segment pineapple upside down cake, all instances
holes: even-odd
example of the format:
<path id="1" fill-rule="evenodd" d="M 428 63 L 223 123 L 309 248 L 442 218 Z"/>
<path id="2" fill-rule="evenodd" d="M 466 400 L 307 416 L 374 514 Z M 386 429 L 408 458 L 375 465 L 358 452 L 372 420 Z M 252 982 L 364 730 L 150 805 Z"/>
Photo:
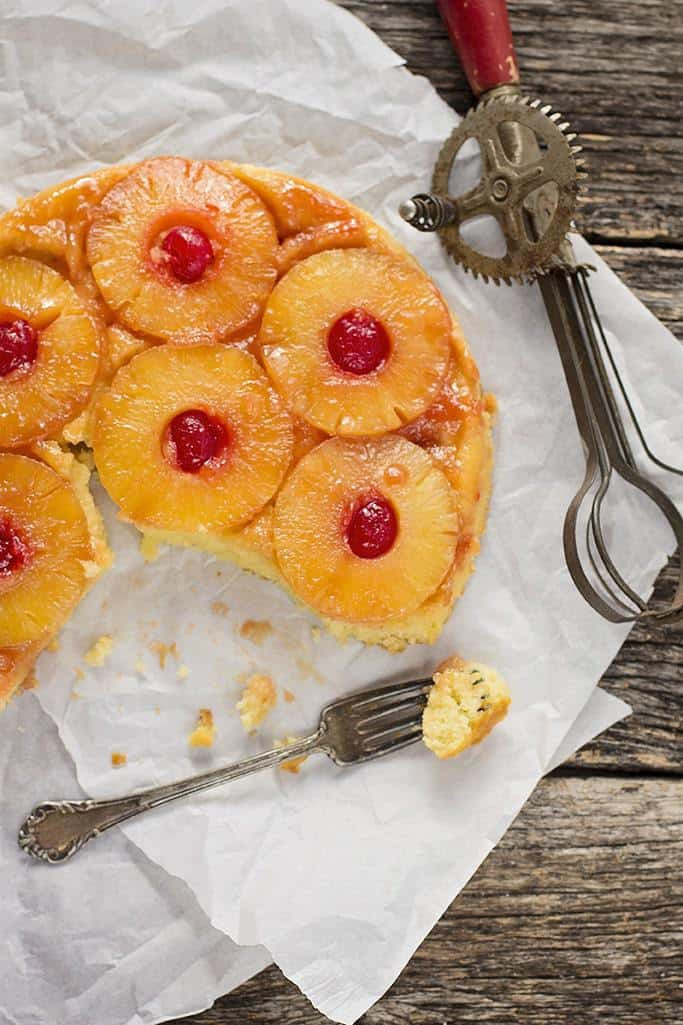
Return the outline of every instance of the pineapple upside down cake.
<path id="1" fill-rule="evenodd" d="M 490 486 L 492 397 L 485 395 L 460 329 L 435 286 L 410 255 L 365 213 L 317 186 L 279 172 L 225 162 L 164 158 L 104 169 L 47 190 L 0 217 L 0 706 L 21 685 L 39 652 L 47 646 L 110 560 L 103 526 L 89 491 L 90 458 L 121 515 L 152 541 L 200 547 L 277 582 L 318 615 L 337 638 L 353 637 L 394 650 L 435 640 L 471 572 L 485 521 Z"/>

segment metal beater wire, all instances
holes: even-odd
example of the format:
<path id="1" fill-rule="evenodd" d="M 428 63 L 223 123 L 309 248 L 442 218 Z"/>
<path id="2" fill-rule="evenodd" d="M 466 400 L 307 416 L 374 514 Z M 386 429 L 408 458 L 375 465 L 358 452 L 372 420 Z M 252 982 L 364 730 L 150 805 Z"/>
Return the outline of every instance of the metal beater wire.
<path id="1" fill-rule="evenodd" d="M 591 291 L 587 284 L 588 273 L 587 269 L 582 268 L 578 271 L 584 279 L 586 297 L 593 320 L 597 328 L 601 343 L 608 358 L 610 366 L 621 395 L 641 444 L 648 457 L 659 467 L 676 475 L 683 476 L 683 468 L 678 468 L 666 463 L 658 458 L 651 450 L 647 442 L 620 373 L 619 372 L 593 299 Z"/>
<path id="2" fill-rule="evenodd" d="M 646 600 L 625 581 L 612 559 L 603 533 L 602 504 L 615 474 L 655 503 L 667 520 L 674 534 L 679 549 L 683 550 L 683 519 L 673 503 L 658 487 L 639 472 L 626 433 L 620 410 L 601 349 L 604 335 L 583 269 L 552 271 L 540 284 L 557 341 L 587 457 L 586 475 L 569 508 L 563 532 L 568 568 L 581 593 L 606 618 L 614 622 L 627 622 L 645 617 L 671 621 L 680 618 L 683 610 L 683 568 L 673 602 L 667 610 L 648 611 Z M 593 491 L 586 517 L 584 566 L 576 543 L 579 509 Z M 586 573 L 590 565 L 592 578 Z"/>

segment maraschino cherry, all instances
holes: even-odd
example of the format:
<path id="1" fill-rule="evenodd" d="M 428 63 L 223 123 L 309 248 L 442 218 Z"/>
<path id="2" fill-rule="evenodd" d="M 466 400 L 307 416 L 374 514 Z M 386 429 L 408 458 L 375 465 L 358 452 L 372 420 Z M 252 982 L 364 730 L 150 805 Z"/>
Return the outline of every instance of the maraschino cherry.
<path id="1" fill-rule="evenodd" d="M 8 518 L 0 519 L 0 578 L 9 576 L 25 566 L 29 555 L 29 548 L 19 531 Z"/>
<path id="2" fill-rule="evenodd" d="M 22 318 L 18 318 L 0 323 L 0 377 L 4 377 L 16 370 L 32 365 L 36 360 L 38 353 L 38 333 L 32 325 Z"/>
<path id="3" fill-rule="evenodd" d="M 190 225 L 181 225 L 171 229 L 164 238 L 161 247 L 167 258 L 167 264 L 173 276 L 180 282 L 190 284 L 200 280 L 214 259 L 214 252 L 212 244 L 207 235 L 199 229 Z"/>
<path id="4" fill-rule="evenodd" d="M 200 409 L 190 409 L 178 414 L 169 422 L 168 433 L 174 462 L 179 469 L 187 473 L 198 473 L 207 463 L 221 455 L 229 442 L 229 436 L 227 428 L 223 422 Z"/>
<path id="5" fill-rule="evenodd" d="M 354 509 L 347 530 L 347 542 L 353 554 L 362 559 L 373 559 L 387 554 L 394 545 L 398 532 L 398 520 L 394 509 L 390 502 L 382 496 L 378 495 L 366 499 Z"/>
<path id="6" fill-rule="evenodd" d="M 331 359 L 342 371 L 356 375 L 369 374 L 382 366 L 389 356 L 391 347 L 388 333 L 380 321 L 362 308 L 355 308 L 349 310 L 337 319 L 329 330 L 327 344 Z"/>

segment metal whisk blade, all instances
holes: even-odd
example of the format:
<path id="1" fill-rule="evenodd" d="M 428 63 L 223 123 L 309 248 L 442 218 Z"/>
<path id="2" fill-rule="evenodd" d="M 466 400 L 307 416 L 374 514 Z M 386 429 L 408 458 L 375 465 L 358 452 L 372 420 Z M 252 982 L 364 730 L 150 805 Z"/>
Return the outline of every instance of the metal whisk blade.
<path id="1" fill-rule="evenodd" d="M 680 573 L 676 592 L 669 607 L 661 611 L 647 610 L 647 600 L 626 581 L 616 565 L 606 539 L 603 520 L 604 506 L 610 487 L 617 477 L 651 501 L 664 516 L 674 535 L 679 550 L 683 552 L 683 518 L 666 493 L 639 469 L 624 424 L 617 394 L 625 406 L 644 454 L 657 466 L 674 474 L 683 475 L 683 471 L 662 461 L 651 452 L 619 372 L 589 288 L 587 268 L 578 267 L 572 270 L 555 270 L 539 281 L 558 346 L 586 456 L 586 469 L 584 479 L 569 507 L 564 524 L 563 539 L 568 568 L 579 591 L 595 609 L 611 622 L 627 622 L 645 618 L 674 622 L 683 616 L 683 567 Z M 581 532 L 585 543 L 580 548 Z"/>

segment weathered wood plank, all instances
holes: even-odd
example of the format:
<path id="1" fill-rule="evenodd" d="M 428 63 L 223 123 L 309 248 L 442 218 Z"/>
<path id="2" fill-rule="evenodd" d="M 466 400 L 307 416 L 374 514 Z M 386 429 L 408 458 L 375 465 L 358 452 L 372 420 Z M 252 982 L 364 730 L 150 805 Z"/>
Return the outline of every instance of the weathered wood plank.
<path id="1" fill-rule="evenodd" d="M 513 827 L 428 938 L 389 993 L 361 1019 L 363 1025 L 447 1025 L 470 1022 L 477 1025 L 575 1025 L 598 1020 L 614 1025 L 675 1025 L 683 1017 L 683 878 L 680 867 L 683 854 L 683 781 L 636 778 L 554 776 L 543 782 Z M 273 968 L 223 999 L 202 1016 L 182 1020 L 191 1025 L 323 1025 L 325 1019 Z"/>
<path id="2" fill-rule="evenodd" d="M 595 245 L 596 250 L 646 306 L 683 342 L 683 249 L 663 249 L 652 246 L 637 246 Z"/>
<path id="3" fill-rule="evenodd" d="M 635 627 L 601 682 L 604 688 L 631 704 L 634 715 L 613 727 L 570 759 L 567 765 L 575 767 L 626 772 L 671 772 L 683 774 L 683 625 L 665 628 L 641 624 Z M 678 559 L 672 561 L 660 577 L 655 593 L 654 606 L 661 605 L 673 595 L 678 575 Z"/>
<path id="4" fill-rule="evenodd" d="M 583 136 L 590 173 L 587 198 L 581 209 L 581 225 L 592 239 L 605 241 L 629 238 L 680 246 L 683 233 L 683 140 L 680 133 L 680 118 L 683 107 L 683 80 L 678 69 L 683 42 L 683 0 L 647 0 L 622 3 L 617 7 L 609 0 L 569 0 L 561 4 L 547 0 L 512 0 L 509 6 L 524 88 L 560 109 Z M 471 104 L 470 93 L 437 13 L 434 0 L 340 0 L 342 4 L 360 17 L 405 58 L 410 69 L 429 78 L 443 97 L 461 113 Z"/>

